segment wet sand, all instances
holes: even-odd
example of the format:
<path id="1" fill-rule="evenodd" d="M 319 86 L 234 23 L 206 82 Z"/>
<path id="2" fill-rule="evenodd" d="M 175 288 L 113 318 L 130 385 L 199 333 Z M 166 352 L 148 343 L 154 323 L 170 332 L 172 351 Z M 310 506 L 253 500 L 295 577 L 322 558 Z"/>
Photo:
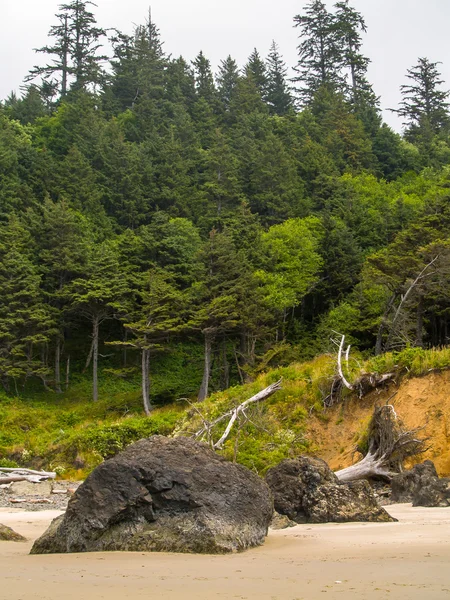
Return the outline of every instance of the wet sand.
<path id="1" fill-rule="evenodd" d="M 0 522 L 11 527 L 31 541 L 24 543 L 0 542 L 0 600 L 149 600 L 153 599 L 194 600 L 234 599 L 283 600 L 313 600 L 326 598 L 368 600 L 431 600 L 450 599 L 450 508 L 413 508 L 409 505 L 394 505 L 387 508 L 401 522 L 384 524 L 343 524 L 301 525 L 291 529 L 271 532 L 264 546 L 239 555 L 217 556 L 143 553 L 104 553 L 34 556 L 27 555 L 33 540 L 44 531 L 56 512 L 50 511 L 30 513 L 0 509 Z"/>

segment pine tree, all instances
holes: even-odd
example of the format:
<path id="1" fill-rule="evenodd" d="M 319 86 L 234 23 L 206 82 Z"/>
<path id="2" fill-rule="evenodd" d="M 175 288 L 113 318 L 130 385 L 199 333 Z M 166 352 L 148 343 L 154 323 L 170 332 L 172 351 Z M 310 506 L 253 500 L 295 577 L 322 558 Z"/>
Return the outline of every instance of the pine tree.
<path id="1" fill-rule="evenodd" d="M 193 62 L 195 78 L 195 85 L 197 96 L 199 99 L 203 98 L 207 102 L 213 106 L 217 98 L 217 91 L 215 87 L 213 73 L 212 73 L 210 61 L 204 56 L 203 52 L 200 52 Z"/>
<path id="2" fill-rule="evenodd" d="M 31 80 L 37 77 L 41 77 L 44 83 L 54 88 L 58 84 L 60 96 L 65 97 L 70 89 L 76 90 L 85 89 L 100 82 L 102 71 L 101 63 L 108 57 L 99 54 L 98 52 L 102 46 L 101 39 L 106 36 L 105 30 L 98 27 L 93 13 L 89 10 L 89 6 L 96 6 L 92 1 L 74 0 L 70 3 L 60 5 L 61 12 L 56 15 L 59 23 L 50 29 L 49 36 L 55 40 L 54 44 L 50 46 L 45 46 L 35 51 L 55 57 L 50 64 L 43 67 L 34 67 L 26 79 Z"/>
<path id="3" fill-rule="evenodd" d="M 32 260 L 33 246 L 30 235 L 14 214 L 8 222 L 0 227 L 0 284 L 2 291 L 0 299 L 0 376 L 4 386 L 8 389 L 10 381 L 14 382 L 16 394 L 18 391 L 17 384 L 21 379 L 23 383 L 29 378 L 35 376 L 40 378 L 45 385 L 51 372 L 46 363 L 45 354 L 48 343 L 54 332 L 54 324 L 52 312 L 45 303 L 41 288 L 41 277 L 37 267 Z"/>
<path id="4" fill-rule="evenodd" d="M 114 55 L 111 62 L 113 73 L 110 79 L 109 89 L 118 103 L 119 111 L 133 108 L 139 99 L 154 100 L 161 100 L 164 95 L 165 85 L 165 71 L 167 67 L 168 61 L 164 51 L 159 29 L 152 19 L 151 10 L 145 23 L 136 27 L 132 36 L 117 32 L 111 41 L 114 49 Z"/>
<path id="5" fill-rule="evenodd" d="M 237 87 L 239 80 L 239 70 L 236 61 L 229 55 L 225 60 L 221 61 L 217 77 L 217 86 L 219 98 L 225 111 L 228 111 L 233 100 L 236 94 Z"/>
<path id="6" fill-rule="evenodd" d="M 407 136 L 413 140 L 424 135 L 428 130 L 433 136 L 437 134 L 448 126 L 450 119 L 449 105 L 448 100 L 450 92 L 439 89 L 444 82 L 437 68 L 438 62 L 432 62 L 426 58 L 419 58 L 417 65 L 407 70 L 407 78 L 414 83 L 410 85 L 401 85 L 402 98 L 399 109 L 393 110 L 403 118 Z"/>
<path id="7" fill-rule="evenodd" d="M 153 269 L 140 276 L 133 295 L 136 296 L 136 302 L 123 312 L 121 319 L 126 330 L 132 333 L 133 339 L 129 339 L 124 344 L 139 350 L 141 355 L 141 386 L 144 410 L 148 416 L 153 408 L 150 397 L 150 359 L 152 354 L 164 350 L 171 336 L 183 328 L 183 314 L 185 307 L 182 294 L 174 284 L 171 275 L 162 269 Z M 124 345 L 122 341 L 118 345 Z"/>
<path id="8" fill-rule="evenodd" d="M 61 363 L 66 333 L 70 328 L 70 318 L 68 311 L 70 300 L 69 290 L 72 280 L 85 274 L 88 254 L 90 234 L 88 222 L 81 214 L 70 208 L 67 202 L 63 200 L 55 203 L 47 198 L 42 208 L 42 215 L 38 215 L 32 220 L 30 230 L 37 239 L 37 250 L 39 258 L 40 273 L 42 277 L 42 288 L 47 303 L 54 315 L 55 325 L 51 340 L 54 351 L 54 374 L 55 390 L 61 393 Z"/>
<path id="9" fill-rule="evenodd" d="M 367 30 L 363 16 L 349 5 L 349 0 L 346 0 L 336 3 L 335 21 L 338 39 L 337 42 L 341 50 L 341 64 L 344 69 L 348 69 L 350 78 L 349 89 L 349 93 L 352 104 L 356 107 L 362 103 L 364 94 L 368 94 L 370 87 L 366 79 L 367 70 L 370 60 L 361 53 L 362 43 L 361 32 L 365 33 Z"/>
<path id="10" fill-rule="evenodd" d="M 265 99 L 267 92 L 268 80 L 267 67 L 256 48 L 255 48 L 250 56 L 249 55 L 248 61 L 244 68 L 245 75 L 252 80 L 262 99 Z"/>
<path id="11" fill-rule="evenodd" d="M 282 57 L 279 52 L 277 44 L 273 41 L 266 61 L 267 69 L 267 91 L 265 97 L 271 113 L 281 116 L 287 114 L 292 107 L 293 103 L 292 98 L 287 81 L 287 69 Z"/>
<path id="12" fill-rule="evenodd" d="M 118 260 L 117 248 L 111 242 L 107 241 L 100 244 L 92 244 L 89 250 L 88 260 L 84 276 L 73 280 L 67 290 L 70 295 L 71 309 L 73 313 L 87 320 L 92 328 L 92 341 L 87 364 L 92 360 L 93 370 L 93 401 L 98 401 L 98 367 L 100 332 L 100 326 L 105 320 L 113 318 L 115 306 L 120 304 L 121 297 L 128 291 L 127 286 L 128 282 L 121 272 Z"/>
<path id="13" fill-rule="evenodd" d="M 202 401 L 208 396 L 211 373 L 212 356 L 214 344 L 226 333 L 235 330 L 240 322 L 239 299 L 242 285 L 249 279 L 242 276 L 244 265 L 238 256 L 231 236 L 225 232 L 221 233 L 214 229 L 210 233 L 208 241 L 205 245 L 201 254 L 201 259 L 203 263 L 203 273 L 198 282 L 191 290 L 191 318 L 188 324 L 190 328 L 201 331 L 204 339 L 204 367 L 202 383 L 197 400 Z"/>
<path id="14" fill-rule="evenodd" d="M 342 60 L 340 49 L 340 38 L 334 15 L 328 11 L 325 3 L 320 0 L 311 0 L 305 8 L 304 14 L 299 14 L 294 17 L 294 26 L 300 29 L 298 52 L 299 59 L 295 70 L 298 74 L 294 80 L 300 84 L 299 95 L 303 103 L 310 103 L 320 86 L 327 86 L 333 88 L 342 88 L 343 82 L 340 71 Z"/>

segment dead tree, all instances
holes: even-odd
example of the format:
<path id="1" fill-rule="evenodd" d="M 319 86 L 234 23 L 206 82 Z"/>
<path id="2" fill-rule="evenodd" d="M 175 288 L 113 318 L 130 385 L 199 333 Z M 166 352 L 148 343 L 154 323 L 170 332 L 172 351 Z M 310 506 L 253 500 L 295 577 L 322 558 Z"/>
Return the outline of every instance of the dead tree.
<path id="1" fill-rule="evenodd" d="M 376 407 L 369 425 L 367 443 L 364 448 L 358 446 L 357 450 L 365 456 L 358 463 L 336 472 L 336 476 L 343 482 L 347 482 L 362 479 L 380 479 L 390 481 L 393 477 L 403 470 L 404 461 L 408 458 L 422 453 L 427 450 L 427 439 L 419 438 L 418 434 L 424 427 L 407 430 L 397 415 L 392 405 L 387 404 L 380 407 Z"/>
<path id="2" fill-rule="evenodd" d="M 325 408 L 329 408 L 341 400 L 343 388 L 357 393 L 360 398 L 361 398 L 372 390 L 392 381 L 395 377 L 395 373 L 388 373 L 380 375 L 373 373 L 364 373 L 353 382 L 349 381 L 348 371 L 351 345 L 345 346 L 345 335 L 336 332 L 332 332 L 341 337 L 330 339 L 337 346 L 338 350 L 336 362 L 336 373 L 331 382 L 331 386 L 329 394 L 324 399 L 324 404 Z M 344 374 L 344 365 L 347 372 L 347 375 Z"/>
<path id="3" fill-rule="evenodd" d="M 195 407 L 195 412 L 200 415 L 204 426 L 192 436 L 196 439 L 201 439 L 206 437 L 212 448 L 217 449 L 222 449 L 225 442 L 229 436 L 234 424 L 241 414 L 246 416 L 245 410 L 251 405 L 265 400 L 281 389 L 282 379 L 270 385 L 247 400 L 210 422 L 206 420 L 204 416 Z M 224 431 L 219 439 L 215 443 L 212 439 L 212 430 L 219 424 L 229 419 Z"/>

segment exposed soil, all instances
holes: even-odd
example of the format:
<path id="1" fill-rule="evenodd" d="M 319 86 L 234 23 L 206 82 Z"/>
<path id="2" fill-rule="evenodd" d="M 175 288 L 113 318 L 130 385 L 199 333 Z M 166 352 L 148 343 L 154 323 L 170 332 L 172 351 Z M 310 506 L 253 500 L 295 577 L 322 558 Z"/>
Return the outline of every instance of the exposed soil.
<path id="1" fill-rule="evenodd" d="M 430 449 L 415 460 L 419 463 L 428 458 L 433 461 L 440 476 L 448 476 L 450 472 L 450 370 L 442 373 L 431 373 L 427 376 L 405 380 L 399 386 L 391 385 L 388 389 L 375 391 L 362 399 L 350 398 L 328 410 L 322 416 L 313 418 L 310 422 L 309 437 L 318 450 L 317 455 L 325 460 L 333 470 L 344 468 L 358 461 L 362 457 L 354 450 L 360 434 L 366 429 L 375 405 L 385 403 L 390 397 L 389 403 L 393 405 L 398 415 L 409 429 L 426 425 L 422 436 L 430 438 Z M 395 397 L 391 397 L 396 392 Z"/>

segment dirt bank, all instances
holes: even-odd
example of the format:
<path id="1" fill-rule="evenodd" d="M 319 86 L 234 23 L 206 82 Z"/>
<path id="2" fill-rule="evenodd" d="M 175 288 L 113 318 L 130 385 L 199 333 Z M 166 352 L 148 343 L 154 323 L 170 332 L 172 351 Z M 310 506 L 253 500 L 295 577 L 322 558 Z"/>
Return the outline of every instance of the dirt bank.
<path id="1" fill-rule="evenodd" d="M 350 465 L 359 458 L 354 449 L 359 433 L 366 428 L 372 414 L 375 403 L 384 403 L 396 392 L 395 396 L 390 401 L 407 426 L 413 428 L 426 424 L 424 435 L 430 437 L 431 449 L 420 457 L 420 461 L 427 459 L 433 460 L 440 475 L 443 476 L 450 475 L 450 370 L 442 373 L 432 373 L 424 377 L 405 380 L 397 387 L 392 385 L 388 390 L 374 392 L 362 399 L 348 399 L 342 404 L 328 411 L 325 419 L 312 419 L 309 431 L 309 437 L 320 450 L 318 455 L 329 463 L 332 469 L 336 470 Z"/>

